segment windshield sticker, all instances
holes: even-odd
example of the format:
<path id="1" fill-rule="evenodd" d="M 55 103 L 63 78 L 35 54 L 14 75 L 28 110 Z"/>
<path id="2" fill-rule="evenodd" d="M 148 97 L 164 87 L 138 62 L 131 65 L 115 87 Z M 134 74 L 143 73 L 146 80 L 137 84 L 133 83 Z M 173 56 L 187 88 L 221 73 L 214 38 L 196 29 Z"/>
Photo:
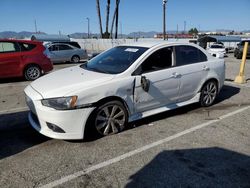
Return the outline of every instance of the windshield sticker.
<path id="1" fill-rule="evenodd" d="M 125 51 L 130 52 L 136 52 L 140 49 L 132 48 L 128 48 L 126 49 L 125 50 Z"/>

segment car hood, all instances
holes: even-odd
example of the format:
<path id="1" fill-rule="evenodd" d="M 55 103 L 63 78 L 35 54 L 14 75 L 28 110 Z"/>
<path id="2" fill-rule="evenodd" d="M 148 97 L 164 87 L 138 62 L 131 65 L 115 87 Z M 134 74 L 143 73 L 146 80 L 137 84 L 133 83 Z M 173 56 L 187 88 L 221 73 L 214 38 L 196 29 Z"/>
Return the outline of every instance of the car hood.
<path id="1" fill-rule="evenodd" d="M 82 90 L 93 87 L 99 84 L 101 84 L 112 79 L 114 75 L 107 74 L 86 70 L 82 68 L 79 66 L 75 66 L 73 67 L 67 68 L 57 71 L 51 73 L 40 78 L 36 80 L 31 83 L 31 87 L 41 94 L 43 98 L 49 98 L 67 96 L 71 94 L 75 91 Z"/>

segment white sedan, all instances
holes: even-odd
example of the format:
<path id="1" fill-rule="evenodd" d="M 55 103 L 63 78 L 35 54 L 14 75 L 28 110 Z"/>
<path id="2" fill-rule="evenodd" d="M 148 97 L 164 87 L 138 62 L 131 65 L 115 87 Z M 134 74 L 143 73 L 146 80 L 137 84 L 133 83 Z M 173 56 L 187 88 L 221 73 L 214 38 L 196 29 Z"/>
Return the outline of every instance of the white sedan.
<path id="1" fill-rule="evenodd" d="M 25 88 L 26 100 L 31 111 L 29 114 L 29 121 L 32 126 L 42 134 L 52 138 L 61 139 L 80 139 L 84 138 L 86 127 L 95 129 L 96 132 L 104 136 L 114 134 L 123 130 L 128 122 L 136 120 L 165 111 L 173 109 L 193 103 L 199 102 L 203 106 L 211 106 L 224 83 L 225 75 L 225 65 L 224 60 L 215 58 L 208 54 L 205 50 L 194 44 L 183 43 L 179 43 L 157 42 L 159 43 L 148 43 L 117 46 L 102 53 L 95 57 L 85 64 L 80 65 L 60 70 L 49 74 L 38 79 Z"/>
<path id="2" fill-rule="evenodd" d="M 224 45 L 220 44 L 214 44 L 210 46 L 207 51 L 213 56 L 215 57 L 222 58 L 225 56 L 226 52 L 226 47 L 225 49 Z"/>

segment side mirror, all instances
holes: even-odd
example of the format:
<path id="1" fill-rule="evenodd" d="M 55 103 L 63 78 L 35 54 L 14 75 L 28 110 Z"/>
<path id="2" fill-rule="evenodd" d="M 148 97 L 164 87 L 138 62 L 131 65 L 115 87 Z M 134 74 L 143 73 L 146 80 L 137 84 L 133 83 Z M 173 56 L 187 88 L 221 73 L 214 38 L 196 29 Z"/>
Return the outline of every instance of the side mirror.
<path id="1" fill-rule="evenodd" d="M 150 83 L 148 79 L 144 76 L 141 76 L 141 85 L 144 91 L 147 92 L 149 91 Z"/>

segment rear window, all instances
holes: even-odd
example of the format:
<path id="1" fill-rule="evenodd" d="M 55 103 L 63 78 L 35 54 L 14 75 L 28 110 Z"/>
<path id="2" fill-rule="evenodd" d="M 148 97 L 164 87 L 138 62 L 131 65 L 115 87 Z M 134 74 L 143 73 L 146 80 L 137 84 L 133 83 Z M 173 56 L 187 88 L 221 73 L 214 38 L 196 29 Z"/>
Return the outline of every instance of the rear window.
<path id="1" fill-rule="evenodd" d="M 18 45 L 14 42 L 0 42 L 0 53 L 16 52 L 19 52 L 20 51 Z"/>
<path id="2" fill-rule="evenodd" d="M 19 43 L 21 50 L 22 51 L 29 51 L 35 48 L 37 46 L 35 44 L 21 43 Z"/>
<path id="3" fill-rule="evenodd" d="M 175 47 L 176 53 L 176 66 L 180 66 L 189 64 L 202 62 L 207 61 L 207 57 L 202 51 L 197 48 L 192 46 L 180 45 Z"/>
<path id="4" fill-rule="evenodd" d="M 224 47 L 220 45 L 219 45 L 211 45 L 211 48 L 215 48 L 220 49 Z"/>
<path id="5" fill-rule="evenodd" d="M 70 46 L 66 45 L 59 45 L 59 50 L 71 50 L 72 48 Z"/>

